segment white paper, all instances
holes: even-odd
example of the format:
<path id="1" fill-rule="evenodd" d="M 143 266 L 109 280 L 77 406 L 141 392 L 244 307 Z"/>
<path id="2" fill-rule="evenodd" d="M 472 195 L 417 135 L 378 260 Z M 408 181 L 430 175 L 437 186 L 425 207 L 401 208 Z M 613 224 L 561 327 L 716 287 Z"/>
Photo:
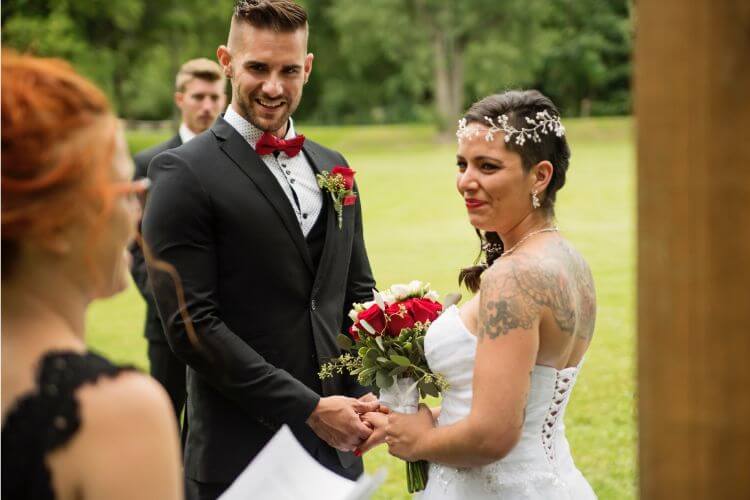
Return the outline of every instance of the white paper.
<path id="1" fill-rule="evenodd" d="M 385 478 L 385 470 L 380 470 L 373 478 L 363 474 L 356 482 L 342 477 L 329 470 L 312 458 L 298 442 L 289 428 L 285 424 L 250 463 L 219 500 L 248 500 L 252 499 L 287 500 L 309 499 L 314 500 L 356 500 L 369 499 Z"/>

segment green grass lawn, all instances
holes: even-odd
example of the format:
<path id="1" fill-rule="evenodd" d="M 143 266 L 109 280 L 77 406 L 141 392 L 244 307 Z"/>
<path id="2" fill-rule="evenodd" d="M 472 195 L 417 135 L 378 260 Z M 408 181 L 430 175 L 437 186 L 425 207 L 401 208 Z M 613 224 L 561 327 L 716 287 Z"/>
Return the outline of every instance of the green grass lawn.
<path id="1" fill-rule="evenodd" d="M 630 119 L 566 120 L 573 156 L 566 186 L 558 195 L 557 218 L 563 233 L 580 249 L 591 265 L 597 285 L 599 310 L 595 336 L 567 413 L 566 428 L 576 462 L 601 499 L 631 499 L 636 495 L 635 443 L 634 330 L 635 203 L 634 164 Z M 457 290 L 457 269 L 472 262 L 478 250 L 477 240 L 466 219 L 464 207 L 454 188 L 455 143 L 439 143 L 430 127 L 419 125 L 357 127 L 299 127 L 301 133 L 343 153 L 357 173 L 365 218 L 365 238 L 376 279 L 381 287 L 414 279 L 429 281 L 441 294 Z M 90 345 L 114 359 L 147 368 L 145 341 L 142 337 L 143 303 L 134 287 L 114 298 L 96 303 L 89 311 L 88 336 Z M 365 456 L 368 472 L 384 466 L 390 471 L 387 481 L 374 499 L 406 499 L 403 465 L 380 447 Z M 133 152 L 167 138 L 169 134 L 131 133 L 128 138 Z"/>

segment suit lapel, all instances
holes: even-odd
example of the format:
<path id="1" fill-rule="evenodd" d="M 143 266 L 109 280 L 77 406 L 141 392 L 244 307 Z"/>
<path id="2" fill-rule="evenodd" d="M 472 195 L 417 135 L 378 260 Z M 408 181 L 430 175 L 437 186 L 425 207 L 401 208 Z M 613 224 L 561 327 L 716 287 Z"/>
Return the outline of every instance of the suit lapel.
<path id="1" fill-rule="evenodd" d="M 213 132 L 219 140 L 220 147 L 239 168 L 247 175 L 278 214 L 310 272 L 314 274 L 314 270 L 311 257 L 299 223 L 286 195 L 267 166 L 246 141 L 223 118 L 219 118 L 212 128 Z"/>

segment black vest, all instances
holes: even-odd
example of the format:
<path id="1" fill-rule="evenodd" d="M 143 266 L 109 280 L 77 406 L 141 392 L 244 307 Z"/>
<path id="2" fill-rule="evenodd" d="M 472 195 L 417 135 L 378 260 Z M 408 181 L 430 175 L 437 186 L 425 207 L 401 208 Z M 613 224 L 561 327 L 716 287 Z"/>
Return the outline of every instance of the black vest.
<path id="1" fill-rule="evenodd" d="M 311 258 L 316 272 L 321 258 L 325 242 L 328 207 L 329 200 L 325 193 L 323 193 L 323 205 L 320 213 L 314 225 L 306 237 L 306 241 Z"/>

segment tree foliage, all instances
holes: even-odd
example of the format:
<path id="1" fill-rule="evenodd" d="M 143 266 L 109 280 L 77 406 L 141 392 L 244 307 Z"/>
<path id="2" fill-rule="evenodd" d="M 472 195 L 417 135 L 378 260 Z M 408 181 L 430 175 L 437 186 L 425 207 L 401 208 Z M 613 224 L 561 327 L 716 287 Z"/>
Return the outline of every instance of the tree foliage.
<path id="1" fill-rule="evenodd" d="M 325 123 L 372 123 L 431 120 L 447 128 L 467 105 L 482 96 L 509 88 L 536 87 L 551 96 L 567 114 L 620 114 L 630 112 L 631 30 L 630 0 L 381 0 L 354 3 L 349 0 L 300 0 L 310 15 L 310 50 L 315 53 L 314 69 L 298 114 L 299 118 Z M 233 0 L 219 0 L 209 3 L 196 0 L 7 0 L 2 3 L 2 27 L 5 45 L 42 55 L 66 58 L 105 89 L 124 118 L 163 119 L 173 114 L 172 100 L 174 75 L 182 62 L 193 57 L 215 58 L 216 47 L 226 40 Z"/>

